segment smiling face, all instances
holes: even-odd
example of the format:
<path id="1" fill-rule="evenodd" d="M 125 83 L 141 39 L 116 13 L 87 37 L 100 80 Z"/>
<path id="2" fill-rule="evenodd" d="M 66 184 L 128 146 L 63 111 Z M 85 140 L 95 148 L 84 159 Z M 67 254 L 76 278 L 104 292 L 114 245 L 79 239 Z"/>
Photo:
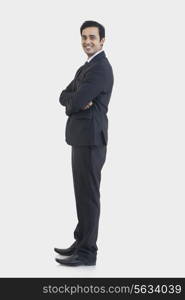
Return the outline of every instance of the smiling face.
<path id="1" fill-rule="evenodd" d="M 101 38 L 103 39 L 100 41 L 99 30 L 97 27 L 88 27 L 82 30 L 81 40 L 82 46 L 84 50 L 88 57 L 90 57 L 94 55 L 97 52 L 102 49 L 105 38 Z"/>

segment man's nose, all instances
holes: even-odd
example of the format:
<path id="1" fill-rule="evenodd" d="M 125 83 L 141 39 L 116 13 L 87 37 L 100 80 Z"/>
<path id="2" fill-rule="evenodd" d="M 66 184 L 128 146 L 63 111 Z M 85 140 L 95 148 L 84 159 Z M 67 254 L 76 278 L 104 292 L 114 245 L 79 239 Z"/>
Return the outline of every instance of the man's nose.
<path id="1" fill-rule="evenodd" d="M 89 38 L 87 38 L 85 42 L 87 44 L 91 42 Z"/>

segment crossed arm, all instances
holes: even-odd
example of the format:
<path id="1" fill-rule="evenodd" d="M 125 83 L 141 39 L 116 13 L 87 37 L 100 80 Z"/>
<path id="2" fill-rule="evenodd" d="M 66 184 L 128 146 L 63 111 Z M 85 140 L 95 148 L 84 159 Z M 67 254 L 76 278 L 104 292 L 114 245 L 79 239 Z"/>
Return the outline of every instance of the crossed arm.
<path id="1" fill-rule="evenodd" d="M 73 84 L 73 81 L 69 84 L 67 88 L 62 92 L 60 96 L 59 101 L 62 105 L 66 107 L 66 114 L 68 115 L 87 109 L 92 105 L 93 105 L 92 99 L 96 97 L 104 90 L 104 86 L 105 78 L 103 70 L 101 69 L 93 68 L 95 69 L 90 71 L 92 72 L 87 73 L 86 76 L 80 85 L 80 87 L 75 92 L 70 90 Z"/>

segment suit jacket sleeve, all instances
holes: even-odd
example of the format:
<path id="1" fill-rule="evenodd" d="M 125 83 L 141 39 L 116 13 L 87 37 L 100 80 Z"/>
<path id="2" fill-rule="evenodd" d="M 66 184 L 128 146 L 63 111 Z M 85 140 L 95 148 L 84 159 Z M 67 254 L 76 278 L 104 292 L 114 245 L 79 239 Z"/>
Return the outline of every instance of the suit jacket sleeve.
<path id="1" fill-rule="evenodd" d="M 105 90 L 105 81 L 106 83 L 105 77 L 106 73 L 104 69 L 100 66 L 96 66 L 86 73 L 84 78 L 78 88 L 77 91 L 73 92 L 69 92 L 65 90 L 62 93 L 60 97 L 60 102 L 62 105 L 66 106 L 66 114 L 69 115 L 78 112 L 85 107 L 85 106 L 102 92 Z"/>
<path id="2" fill-rule="evenodd" d="M 72 92 L 73 91 L 74 79 L 73 79 L 69 85 L 68 85 L 64 91 L 68 92 Z"/>

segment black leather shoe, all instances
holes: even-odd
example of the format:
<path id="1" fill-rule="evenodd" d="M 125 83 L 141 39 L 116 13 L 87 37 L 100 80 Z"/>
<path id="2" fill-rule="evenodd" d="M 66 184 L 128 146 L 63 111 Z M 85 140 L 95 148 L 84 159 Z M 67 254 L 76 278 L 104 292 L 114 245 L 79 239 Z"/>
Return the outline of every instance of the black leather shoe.
<path id="1" fill-rule="evenodd" d="M 96 261 L 88 262 L 81 258 L 79 255 L 75 254 L 70 257 L 65 259 L 59 259 L 57 258 L 55 259 L 59 264 L 69 266 L 91 266 L 96 265 Z"/>
<path id="2" fill-rule="evenodd" d="M 77 242 L 74 242 L 69 248 L 65 249 L 54 248 L 54 251 L 59 254 L 62 255 L 66 256 L 70 256 L 73 255 L 76 249 Z"/>

